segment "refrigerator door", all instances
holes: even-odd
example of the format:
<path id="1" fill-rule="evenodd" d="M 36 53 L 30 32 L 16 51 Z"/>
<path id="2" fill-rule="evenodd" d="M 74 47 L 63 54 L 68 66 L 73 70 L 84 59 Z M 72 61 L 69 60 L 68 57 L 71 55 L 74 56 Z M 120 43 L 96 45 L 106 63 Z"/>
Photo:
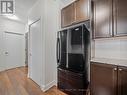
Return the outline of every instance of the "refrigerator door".
<path id="1" fill-rule="evenodd" d="M 84 70 L 85 61 L 83 57 L 83 54 L 77 54 L 69 53 L 68 56 L 68 67 L 70 70 L 78 73 L 79 72 L 83 72 Z"/>
<path id="2" fill-rule="evenodd" d="M 82 34 L 83 34 L 82 30 L 82 26 L 81 26 L 74 28 L 70 29 L 71 41 L 71 43 L 69 43 L 73 46 L 80 45 L 82 45 L 82 38 L 83 38 Z"/>
<path id="3" fill-rule="evenodd" d="M 83 30 L 82 26 L 78 26 L 80 27 L 76 27 L 69 30 L 68 35 L 68 53 L 77 54 L 82 54 L 83 52 L 83 31 L 81 30 Z"/>
<path id="4" fill-rule="evenodd" d="M 60 41 L 60 59 L 59 66 L 57 67 L 62 68 L 66 68 L 67 58 L 67 30 L 62 30 L 64 31 L 59 32 L 59 35 L 60 39 L 59 37 Z"/>
<path id="5" fill-rule="evenodd" d="M 76 72 L 83 72 L 84 70 L 85 61 L 84 56 L 84 46 L 83 31 L 83 26 L 80 26 L 70 29 L 68 37 L 68 60 L 67 65 L 68 69 L 73 71 Z"/>

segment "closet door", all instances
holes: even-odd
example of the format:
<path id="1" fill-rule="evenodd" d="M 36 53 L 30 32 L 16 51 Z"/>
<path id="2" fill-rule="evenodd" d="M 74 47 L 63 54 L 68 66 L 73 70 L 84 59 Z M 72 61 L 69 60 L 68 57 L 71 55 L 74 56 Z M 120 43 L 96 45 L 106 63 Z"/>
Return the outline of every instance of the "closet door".
<path id="1" fill-rule="evenodd" d="M 8 32 L 4 32 L 4 50 L 3 54 L 4 52 L 5 65 L 6 69 L 10 69 L 23 66 L 25 65 L 25 56 L 24 58 L 25 52 L 25 38 L 23 34 L 17 33 Z"/>
<path id="2" fill-rule="evenodd" d="M 114 11 L 114 29 L 115 27 L 114 32 L 115 36 L 122 36 L 127 35 L 127 11 L 126 13 L 127 7 L 127 0 L 114 0 L 114 8 L 115 6 Z"/>
<path id="3" fill-rule="evenodd" d="M 31 25 L 30 26 L 30 58 L 29 62 L 31 63 L 29 63 L 30 67 L 29 65 L 30 69 L 29 67 L 30 78 L 34 81 L 40 86 L 41 86 L 41 73 L 42 75 L 41 70 L 42 72 L 41 68 L 42 64 L 41 66 L 42 62 L 42 43 L 41 45 L 42 41 L 42 37 L 41 34 L 42 36 L 41 29 L 41 21 L 39 20 L 35 22 Z"/>
<path id="4" fill-rule="evenodd" d="M 3 35 L 3 31 L 0 30 L 0 71 L 2 71 L 6 69 L 6 66 L 4 60 L 5 62 L 4 57 L 4 49 L 3 44 L 4 46 Z"/>

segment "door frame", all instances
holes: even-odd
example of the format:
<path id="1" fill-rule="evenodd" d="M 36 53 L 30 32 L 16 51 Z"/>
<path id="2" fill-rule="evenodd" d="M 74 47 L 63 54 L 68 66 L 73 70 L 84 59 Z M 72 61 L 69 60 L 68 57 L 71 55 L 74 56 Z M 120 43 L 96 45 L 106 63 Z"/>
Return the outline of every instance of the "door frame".
<path id="1" fill-rule="evenodd" d="M 29 51 L 28 47 L 28 44 L 29 40 L 28 42 L 29 38 L 29 30 L 26 34 L 25 32 L 25 65 L 28 66 L 28 52 L 29 54 L 28 49 Z"/>

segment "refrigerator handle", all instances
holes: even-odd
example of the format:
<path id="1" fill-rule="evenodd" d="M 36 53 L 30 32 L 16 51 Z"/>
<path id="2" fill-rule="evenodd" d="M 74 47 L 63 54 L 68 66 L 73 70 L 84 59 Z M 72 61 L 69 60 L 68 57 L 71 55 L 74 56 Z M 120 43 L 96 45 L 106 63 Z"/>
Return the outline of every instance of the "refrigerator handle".
<path id="1" fill-rule="evenodd" d="M 56 49 L 57 53 L 56 52 L 57 59 L 57 63 L 61 62 L 60 61 L 60 41 L 58 37 L 57 40 L 57 51 Z"/>

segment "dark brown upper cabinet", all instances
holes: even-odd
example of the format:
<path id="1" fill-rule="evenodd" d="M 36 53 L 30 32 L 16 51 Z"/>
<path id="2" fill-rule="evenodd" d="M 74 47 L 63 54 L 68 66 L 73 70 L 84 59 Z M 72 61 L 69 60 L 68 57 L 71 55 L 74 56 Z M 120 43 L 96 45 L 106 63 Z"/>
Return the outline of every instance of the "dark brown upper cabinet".
<path id="1" fill-rule="evenodd" d="M 76 22 L 81 22 L 89 19 L 89 0 L 77 0 L 75 3 L 76 19 Z"/>
<path id="2" fill-rule="evenodd" d="M 127 5 L 127 0 L 114 0 L 114 36 L 123 36 L 127 35 L 127 11 L 126 13 Z"/>
<path id="3" fill-rule="evenodd" d="M 62 27 L 66 27 L 70 25 L 74 25 L 73 24 L 81 22 L 89 19 L 89 0 L 76 0 L 75 2 L 69 5 L 61 10 L 61 21 Z"/>
<path id="4" fill-rule="evenodd" d="M 62 9 L 61 13 L 61 17 L 62 27 L 65 27 L 71 25 L 75 20 L 74 14 L 75 16 L 74 4 L 72 4 Z"/>
<path id="5" fill-rule="evenodd" d="M 116 95 L 117 87 L 116 88 L 117 82 L 117 66 L 104 64 L 100 63 L 92 63 L 91 66 L 91 95 Z"/>
<path id="6" fill-rule="evenodd" d="M 94 13 L 93 14 L 93 27 L 94 25 L 93 29 L 94 33 L 93 31 L 94 35 L 93 33 L 94 38 L 98 38 L 111 37 L 112 35 L 112 0 L 94 0 L 92 1 L 93 5 L 92 3 L 93 7 L 92 5 L 93 9 L 92 7 Z"/>
<path id="7" fill-rule="evenodd" d="M 92 7 L 93 17 L 92 15 L 93 19 L 92 21 L 93 23 L 93 38 L 105 38 L 109 37 L 122 36 L 126 36 L 127 34 L 127 11 L 126 13 L 127 5 L 127 0 L 92 0 Z"/>

